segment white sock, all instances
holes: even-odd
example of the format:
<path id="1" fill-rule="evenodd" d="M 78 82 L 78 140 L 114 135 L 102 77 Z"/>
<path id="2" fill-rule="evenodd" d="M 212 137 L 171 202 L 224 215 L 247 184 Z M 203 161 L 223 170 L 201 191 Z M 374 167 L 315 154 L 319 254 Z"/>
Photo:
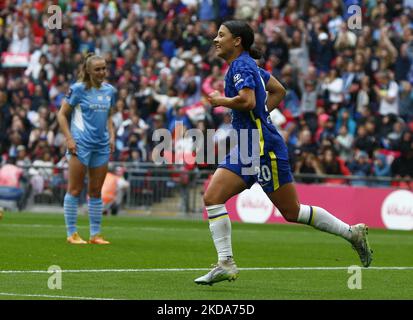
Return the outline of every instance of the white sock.
<path id="1" fill-rule="evenodd" d="M 351 226 L 343 222 L 334 216 L 324 209 L 319 207 L 300 204 L 300 209 L 297 221 L 299 223 L 306 224 L 310 225 L 319 230 L 323 231 L 340 236 L 350 241 L 352 236 Z"/>
<path id="2" fill-rule="evenodd" d="M 230 220 L 224 204 L 208 206 L 206 208 L 208 215 L 209 222 L 209 226 L 216 250 L 218 254 L 218 261 L 223 261 L 232 258 L 233 254 L 232 252 L 231 233 L 231 222 Z"/>

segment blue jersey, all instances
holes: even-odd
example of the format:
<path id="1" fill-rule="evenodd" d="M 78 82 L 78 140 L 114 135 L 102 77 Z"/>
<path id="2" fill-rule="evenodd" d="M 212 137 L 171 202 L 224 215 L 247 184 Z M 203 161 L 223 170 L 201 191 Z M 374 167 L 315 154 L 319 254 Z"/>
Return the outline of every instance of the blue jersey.
<path id="1" fill-rule="evenodd" d="M 270 78 L 270 74 L 266 71 L 258 67 L 255 61 L 247 52 L 243 52 L 239 57 L 232 62 L 225 77 L 225 94 L 228 98 L 237 96 L 239 91 L 244 88 L 249 88 L 255 90 L 256 105 L 254 109 L 250 111 L 242 111 L 232 110 L 232 123 L 233 127 L 237 132 L 240 138 L 240 129 L 247 129 L 251 131 L 258 128 L 259 136 L 259 152 L 260 156 L 264 156 L 269 152 L 274 152 L 276 157 L 281 160 L 288 160 L 288 151 L 283 139 L 275 127 L 272 122 L 266 105 L 267 95 L 265 87 Z M 252 150 L 253 146 L 252 139 L 248 139 L 249 143 L 248 150 Z M 251 137 L 250 133 L 248 136 Z"/>
<path id="2" fill-rule="evenodd" d="M 107 125 L 111 107 L 115 106 L 115 97 L 116 89 L 109 84 L 103 82 L 99 89 L 93 87 L 87 91 L 84 83 L 78 82 L 71 86 L 69 92 L 66 96 L 67 103 L 73 108 L 70 130 L 74 140 L 80 146 L 95 150 L 109 147 L 109 134 Z"/>

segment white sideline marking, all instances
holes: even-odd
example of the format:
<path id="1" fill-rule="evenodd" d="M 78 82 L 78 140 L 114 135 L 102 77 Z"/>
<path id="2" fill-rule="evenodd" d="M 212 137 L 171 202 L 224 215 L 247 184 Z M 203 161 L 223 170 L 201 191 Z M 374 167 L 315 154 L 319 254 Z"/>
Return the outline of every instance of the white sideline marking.
<path id="1" fill-rule="evenodd" d="M 185 229 L 185 230 L 194 231 L 198 231 L 201 229 L 197 228 L 170 228 L 164 227 L 166 228 L 158 227 L 143 227 L 135 226 L 137 227 L 125 226 L 106 226 L 103 228 L 107 229 L 112 230 L 120 229 L 119 230 L 129 229 L 133 229 L 151 231 L 179 231 Z M 52 228 L 56 229 L 56 227 L 63 229 L 66 227 L 62 224 L 63 225 L 41 224 L 4 224 L 4 227 L 10 226 L 11 227 L 35 228 Z M 89 226 L 85 225 L 84 226 L 80 225 L 82 226 L 77 226 L 78 229 L 89 229 Z M 254 231 L 256 230 L 246 230 L 247 232 Z"/>
<path id="2" fill-rule="evenodd" d="M 116 299 L 108 298 L 101 298 L 87 297 L 67 296 L 54 295 L 34 294 L 30 294 L 10 293 L 4 293 L 0 292 L 0 296 L 10 296 L 29 297 L 33 297 L 52 298 L 71 299 L 91 300 L 114 300 Z"/>
<path id="3" fill-rule="evenodd" d="M 197 228 L 188 227 L 179 228 L 173 227 L 175 228 L 163 227 L 153 227 L 131 226 L 104 226 L 103 228 L 106 230 L 126 230 L 124 229 L 146 231 L 151 232 L 151 231 L 158 232 L 173 232 L 185 230 L 185 231 L 198 232 L 203 229 Z M 60 228 L 61 230 L 65 230 L 64 224 L 59 225 L 45 224 L 5 224 L 2 226 L 6 227 L 27 228 L 50 228 L 55 229 Z M 81 230 L 86 229 L 84 230 L 89 230 L 89 225 L 78 225 L 77 228 Z M 260 230 L 242 230 L 243 233 L 254 233 L 261 232 Z M 208 226 L 204 230 L 208 231 Z M 276 232 L 282 232 L 281 230 Z"/>
<path id="4" fill-rule="evenodd" d="M 175 227 L 174 228 L 164 227 L 153 227 L 131 226 L 104 226 L 104 229 L 113 230 L 124 230 L 126 229 L 131 230 L 154 231 L 161 231 L 172 232 L 186 230 L 184 231 L 189 231 L 198 232 L 203 229 L 198 228 L 186 227 L 179 228 Z M 11 223 L 7 224 L 0 225 L 0 227 L 4 227 L 41 228 L 54 228 L 52 229 L 60 228 L 61 230 L 65 230 L 65 225 L 41 224 L 27 224 Z M 242 230 L 242 233 L 253 233 L 262 232 L 262 230 L 255 229 L 251 230 Z M 382 234 L 375 234 L 374 237 L 377 238 L 388 238 L 388 235 Z M 312 232 L 311 228 L 305 231 L 304 225 L 296 225 L 302 227 L 300 231 L 303 232 Z M 89 226 L 85 225 L 81 225 L 76 227 L 79 229 L 84 229 L 89 230 Z M 401 237 L 405 238 L 405 235 L 396 234 L 392 234 L 391 236 L 392 238 Z M 292 232 L 289 230 L 285 230 L 281 229 L 276 232 Z M 273 230 L 268 229 L 269 232 L 273 232 Z"/>
<path id="5" fill-rule="evenodd" d="M 176 272 L 199 271 L 206 271 L 211 269 L 209 268 L 141 268 L 139 269 L 89 269 L 71 270 L 69 269 L 60 271 L 63 273 L 117 273 L 150 272 Z M 313 270 L 348 270 L 348 267 L 247 267 L 243 268 L 238 268 L 239 270 L 244 271 L 290 271 Z M 0 274 L 16 274 L 39 273 L 41 274 L 46 273 L 50 273 L 46 270 L 0 270 Z M 407 266 L 403 267 L 391 266 L 387 267 L 383 266 L 381 267 L 372 267 L 366 268 L 362 267 L 363 270 L 413 270 L 413 267 Z"/>

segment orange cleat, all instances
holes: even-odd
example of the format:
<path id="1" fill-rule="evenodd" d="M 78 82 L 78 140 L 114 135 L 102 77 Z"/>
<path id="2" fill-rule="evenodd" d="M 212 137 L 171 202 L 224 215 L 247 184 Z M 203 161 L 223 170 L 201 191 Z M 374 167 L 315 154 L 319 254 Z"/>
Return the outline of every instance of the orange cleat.
<path id="1" fill-rule="evenodd" d="M 110 242 L 105 240 L 102 235 L 98 235 L 100 234 L 94 236 L 87 242 L 90 244 L 102 244 L 100 245 L 110 244 Z"/>
<path id="2" fill-rule="evenodd" d="M 67 242 L 70 244 L 87 244 L 87 242 L 81 238 L 79 234 L 76 232 L 75 231 L 72 235 L 67 238 Z"/>

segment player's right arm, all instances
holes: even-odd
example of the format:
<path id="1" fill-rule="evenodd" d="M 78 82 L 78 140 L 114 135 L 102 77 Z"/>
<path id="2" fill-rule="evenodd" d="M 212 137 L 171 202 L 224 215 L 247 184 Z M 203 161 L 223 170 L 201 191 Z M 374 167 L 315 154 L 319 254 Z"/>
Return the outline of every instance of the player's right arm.
<path id="1" fill-rule="evenodd" d="M 70 131 L 69 120 L 72 112 L 72 108 L 66 100 L 63 100 L 62 104 L 57 116 L 57 119 L 61 130 L 66 139 L 67 148 L 70 154 L 76 154 L 76 144 L 72 136 Z"/>
<path id="2" fill-rule="evenodd" d="M 286 90 L 283 86 L 275 77 L 271 75 L 266 85 L 266 89 L 268 93 L 267 102 L 268 113 L 275 109 L 284 98 L 286 94 Z"/>

